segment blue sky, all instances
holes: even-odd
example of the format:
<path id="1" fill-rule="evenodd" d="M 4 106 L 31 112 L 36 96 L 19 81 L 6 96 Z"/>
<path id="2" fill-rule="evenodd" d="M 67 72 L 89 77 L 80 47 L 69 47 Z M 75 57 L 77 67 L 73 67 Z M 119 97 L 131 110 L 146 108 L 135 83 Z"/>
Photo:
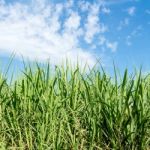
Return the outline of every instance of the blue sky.
<path id="1" fill-rule="evenodd" d="M 120 70 L 123 70 L 127 66 L 130 70 L 141 65 L 146 73 L 150 70 L 150 0 L 67 0 L 0 0 L 0 57 L 3 62 L 7 62 L 10 55 L 14 52 L 16 55 L 14 65 L 18 65 L 21 66 L 21 60 L 22 56 L 26 59 L 32 60 L 37 60 L 40 62 L 46 62 L 50 57 L 52 64 L 58 64 L 67 57 L 73 62 L 76 62 L 77 58 L 83 65 L 86 61 L 91 67 L 96 63 L 96 59 L 101 59 L 102 63 L 106 69 L 111 70 L 113 60 Z"/>

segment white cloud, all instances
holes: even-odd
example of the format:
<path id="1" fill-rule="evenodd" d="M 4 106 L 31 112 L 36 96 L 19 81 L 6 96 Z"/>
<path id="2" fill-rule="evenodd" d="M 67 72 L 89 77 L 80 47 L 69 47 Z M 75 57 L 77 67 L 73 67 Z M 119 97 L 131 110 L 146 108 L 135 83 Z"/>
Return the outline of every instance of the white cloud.
<path id="1" fill-rule="evenodd" d="M 106 41 L 106 38 L 104 36 L 100 36 L 99 39 L 99 45 L 104 45 Z"/>
<path id="2" fill-rule="evenodd" d="M 106 14 L 110 14 L 110 12 L 111 12 L 109 8 L 103 7 L 102 10 L 102 12 Z"/>
<path id="3" fill-rule="evenodd" d="M 132 44 L 131 40 L 131 36 L 129 34 L 126 38 L 126 44 L 129 46 L 133 45 Z"/>
<path id="4" fill-rule="evenodd" d="M 71 8 L 72 2 L 63 4 L 64 3 L 53 4 L 48 1 L 44 0 L 45 1 L 39 0 L 34 0 L 32 3 L 28 4 L 19 3 L 15 3 L 8 5 L 5 4 L 0 1 L 0 53 L 12 53 L 14 50 L 19 58 L 21 55 L 32 60 L 37 59 L 41 61 L 46 61 L 49 57 L 53 63 L 59 63 L 63 58 L 68 57 L 73 61 L 77 61 L 77 58 L 83 62 L 87 62 L 89 65 L 93 65 L 95 62 L 95 58 L 91 52 L 86 52 L 81 48 L 79 43 L 79 39 L 83 34 L 83 28 L 80 28 L 80 24 L 81 18 L 78 13 L 72 10 L 68 18 L 66 18 L 64 22 L 61 18 L 61 14 L 62 16 L 65 8 L 67 11 L 66 6 Z M 98 26 L 98 18 L 95 14 L 97 14 L 97 10 L 94 10 L 94 7 L 91 14 L 88 19 L 91 28 Z M 88 32 L 87 36 L 89 35 L 89 38 L 93 38 L 93 37 L 99 29 L 95 29 L 93 31 L 91 36 Z M 96 21 L 96 24 L 93 25 L 92 21 Z"/>
<path id="5" fill-rule="evenodd" d="M 129 18 L 125 18 L 124 20 L 120 21 L 119 26 L 118 25 L 117 30 L 122 30 L 123 28 L 128 26 L 129 24 Z"/>
<path id="6" fill-rule="evenodd" d="M 92 5 L 89 11 L 89 13 L 87 17 L 87 21 L 85 25 L 85 31 L 86 29 L 85 36 L 85 41 L 90 44 L 94 39 L 95 36 L 101 33 L 103 33 L 107 31 L 108 29 L 108 27 L 102 23 L 101 24 L 99 15 L 100 11 L 100 5 L 99 5 L 96 4 Z"/>
<path id="7" fill-rule="evenodd" d="M 83 13 L 74 8 L 75 1 L 73 0 L 63 3 L 53 3 L 48 0 L 32 0 L 31 3 L 25 3 L 15 2 L 8 4 L 4 1 L 0 0 L 0 54 L 4 53 L 12 54 L 10 53 L 15 52 L 18 57 L 22 56 L 31 60 L 35 60 L 44 61 L 48 59 L 53 63 L 57 64 L 67 57 L 73 62 L 77 62 L 77 59 L 84 64 L 86 62 L 91 66 L 96 63 L 95 55 L 98 57 L 102 57 L 105 56 L 102 61 L 107 59 L 105 54 L 102 56 L 101 53 L 107 52 L 101 49 L 107 48 L 111 49 L 112 53 L 116 51 L 118 46 L 118 42 L 110 42 L 104 35 L 105 32 L 108 31 L 108 27 L 103 23 L 100 17 L 100 14 L 107 14 L 111 13 L 108 7 L 107 8 L 101 3 L 91 3 L 84 0 L 77 4 L 81 7 L 79 8 Z M 100 49 L 100 53 L 97 55 L 93 53 L 95 49 Z M 86 50 L 82 47 L 88 47 Z M 85 43 L 81 43 L 82 39 Z M 88 45 L 83 45 L 86 43 Z"/>
<path id="8" fill-rule="evenodd" d="M 96 5 L 92 5 L 89 12 L 87 19 L 87 23 L 85 25 L 86 32 L 85 35 L 85 41 L 88 43 L 92 43 L 93 37 L 100 32 L 100 27 L 99 18 L 98 13 L 99 15 L 99 6 L 95 4 Z"/>
<path id="9" fill-rule="evenodd" d="M 79 28 L 80 24 L 81 17 L 77 14 L 79 13 L 73 12 L 71 14 L 65 23 L 65 28 L 69 29 L 70 30 L 77 30 Z"/>
<path id="10" fill-rule="evenodd" d="M 133 16 L 135 13 L 136 9 L 133 5 L 131 8 L 130 6 L 127 10 L 128 14 L 131 16 Z"/>
<path id="11" fill-rule="evenodd" d="M 74 2 L 73 0 L 68 0 L 68 1 L 65 5 L 66 8 L 69 8 L 73 6 Z"/>
<path id="12" fill-rule="evenodd" d="M 141 33 L 142 29 L 143 29 L 141 25 L 137 26 L 126 38 L 126 44 L 129 46 L 133 45 L 132 44 L 132 39 L 141 35 Z"/>
<path id="13" fill-rule="evenodd" d="M 82 12 L 83 11 L 84 12 L 89 10 L 91 4 L 90 3 L 90 2 L 82 0 L 80 0 L 78 3 L 78 5 Z"/>
<path id="14" fill-rule="evenodd" d="M 106 46 L 107 48 L 111 49 L 112 52 L 116 52 L 118 47 L 118 42 L 114 41 L 116 42 L 111 42 L 107 41 Z"/>

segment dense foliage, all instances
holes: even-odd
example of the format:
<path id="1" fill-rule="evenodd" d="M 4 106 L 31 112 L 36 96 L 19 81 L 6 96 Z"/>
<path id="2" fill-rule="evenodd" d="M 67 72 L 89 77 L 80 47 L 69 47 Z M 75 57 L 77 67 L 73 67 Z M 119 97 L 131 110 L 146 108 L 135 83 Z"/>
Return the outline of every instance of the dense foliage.
<path id="1" fill-rule="evenodd" d="M 104 149 L 133 150 L 150 149 L 150 83 L 149 76 L 144 77 L 139 73 L 133 76 L 129 76 L 126 69 L 123 77 L 118 78 L 116 70 L 114 79 L 106 75 L 103 69 L 96 69 L 94 68 L 88 71 L 80 70 L 78 66 L 74 68 L 67 65 L 64 67 L 55 67 L 55 69 L 51 69 L 49 64 L 46 68 L 41 68 L 38 64 L 35 71 L 29 66 L 24 67 L 23 76 L 19 78 L 12 84 L 8 84 L 4 76 L 1 76 L 0 81 L 0 149 L 11 149 L 48 150 L 52 149 L 61 150 L 66 149 L 71 150 L 97 150 Z"/>

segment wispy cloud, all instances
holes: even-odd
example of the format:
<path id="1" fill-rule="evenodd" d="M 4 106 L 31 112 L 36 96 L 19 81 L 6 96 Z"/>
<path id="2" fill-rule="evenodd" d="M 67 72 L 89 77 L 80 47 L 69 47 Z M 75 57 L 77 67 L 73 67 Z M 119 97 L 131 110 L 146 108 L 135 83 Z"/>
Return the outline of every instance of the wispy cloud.
<path id="1" fill-rule="evenodd" d="M 141 35 L 142 27 L 141 25 L 137 26 L 126 38 L 126 44 L 129 46 L 133 45 L 132 44 L 132 39 Z"/>
<path id="2" fill-rule="evenodd" d="M 88 43 L 92 43 L 93 40 L 95 36 L 101 33 L 103 33 L 107 31 L 108 30 L 107 26 L 100 22 L 99 14 L 100 8 L 100 6 L 96 4 L 95 4 L 91 6 L 87 17 L 87 21 L 85 25 L 85 41 Z"/>
<path id="3" fill-rule="evenodd" d="M 78 30 L 80 25 L 80 22 L 81 18 L 77 12 L 71 12 L 70 16 L 67 18 L 65 24 L 64 22 L 65 28 L 65 29 L 69 31 Z"/>
<path id="4" fill-rule="evenodd" d="M 102 10 L 102 12 L 106 14 L 110 14 L 111 10 L 109 8 L 105 7 L 103 7 Z"/>
<path id="5" fill-rule="evenodd" d="M 84 12 L 89 10 L 90 6 L 91 5 L 89 1 L 81 0 L 82 1 L 78 1 L 78 5 L 82 12 L 83 11 Z"/>
<path id="6" fill-rule="evenodd" d="M 85 31 L 86 29 L 85 36 L 85 41 L 88 43 L 92 43 L 93 37 L 100 32 L 100 25 L 98 13 L 99 13 L 99 7 L 100 9 L 99 5 L 95 5 L 97 4 L 93 5 L 90 7 L 90 11 L 88 12 L 87 21 L 85 25 Z"/>
<path id="7" fill-rule="evenodd" d="M 100 36 L 99 39 L 99 45 L 104 45 L 106 41 L 106 38 L 104 36 Z"/>
<path id="8" fill-rule="evenodd" d="M 117 41 L 113 42 L 106 41 L 108 42 L 106 44 L 107 48 L 111 49 L 112 52 L 116 52 L 118 47 L 118 42 Z"/>
<path id="9" fill-rule="evenodd" d="M 120 21 L 119 26 L 118 25 L 117 30 L 122 30 L 123 28 L 128 26 L 129 24 L 129 18 L 124 18 L 124 20 Z"/>
<path id="10" fill-rule="evenodd" d="M 137 7 L 131 6 L 133 7 L 129 7 L 127 10 L 128 14 L 131 16 L 133 16 L 135 14 L 136 8 Z"/>

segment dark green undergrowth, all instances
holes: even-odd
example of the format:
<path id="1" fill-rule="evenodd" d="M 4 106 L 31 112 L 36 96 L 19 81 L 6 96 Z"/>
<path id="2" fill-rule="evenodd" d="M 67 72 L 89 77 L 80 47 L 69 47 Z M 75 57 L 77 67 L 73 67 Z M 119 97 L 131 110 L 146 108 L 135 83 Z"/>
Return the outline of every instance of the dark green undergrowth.
<path id="1" fill-rule="evenodd" d="M 79 69 L 78 65 L 74 68 L 68 65 L 64 67 L 56 67 L 52 70 L 49 64 L 43 69 L 37 65 L 35 71 L 29 66 L 25 66 L 22 76 L 13 82 L 13 84 L 8 84 L 5 76 L 1 76 L 0 81 L 0 149 L 5 150 L 64 150 L 134 150 L 146 150 L 150 149 L 150 83 L 149 76 L 142 76 L 140 72 L 133 76 L 129 76 L 126 69 L 123 77 L 119 77 L 115 71 L 115 76 L 113 79 L 105 73 L 103 69 L 90 69 L 86 71 Z"/>

